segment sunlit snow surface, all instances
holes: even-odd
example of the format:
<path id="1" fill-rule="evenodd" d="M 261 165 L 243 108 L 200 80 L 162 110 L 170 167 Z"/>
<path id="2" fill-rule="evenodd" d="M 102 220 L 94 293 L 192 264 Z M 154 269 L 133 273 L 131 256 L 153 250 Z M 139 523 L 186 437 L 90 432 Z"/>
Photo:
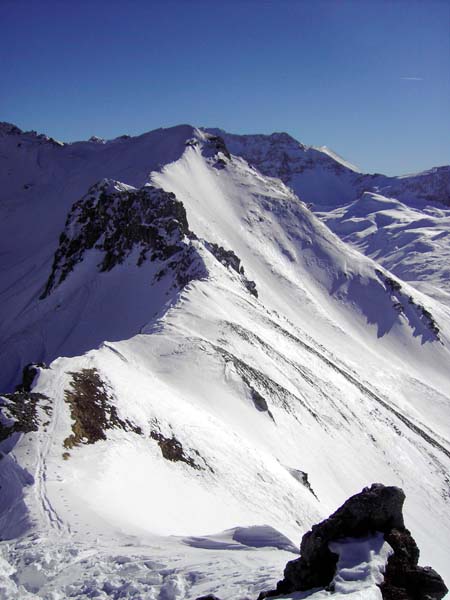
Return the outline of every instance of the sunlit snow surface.
<path id="1" fill-rule="evenodd" d="M 241 528 L 240 535 L 245 535 L 245 543 L 236 542 L 236 530 L 230 530 L 221 534 L 197 539 L 163 538 L 137 542 L 131 538 L 125 546 L 117 546 L 113 540 L 98 539 L 94 548 L 81 543 L 44 546 L 46 540 L 34 539 L 35 545 L 19 545 L 10 553 L 7 545 L 0 546 L 0 597 L 14 600 L 44 598 L 60 600 L 70 597 L 79 599 L 98 598 L 104 600 L 111 598 L 144 598 L 148 600 L 179 600 L 209 593 L 220 594 L 222 598 L 239 600 L 256 597 L 260 591 L 273 587 L 286 562 L 296 557 L 284 549 L 287 540 L 281 538 L 279 547 L 276 531 L 268 527 L 254 528 Z M 322 590 L 291 594 L 285 598 L 298 599 L 345 598 L 349 600 L 380 600 L 381 593 L 377 585 L 383 581 L 383 574 L 387 559 L 392 551 L 380 533 L 371 538 L 346 540 L 330 544 L 330 549 L 339 555 L 336 575 L 332 583 L 333 593 Z M 39 550 L 39 543 L 46 549 Z"/>
<path id="2" fill-rule="evenodd" d="M 371 175 L 359 173 L 356 168 L 325 147 L 316 148 L 305 146 L 285 133 L 275 133 L 271 135 L 235 135 L 217 130 L 212 130 L 223 136 L 231 152 L 243 157 L 266 175 L 279 177 L 299 195 L 327 224 L 339 236 L 408 282 L 450 307 L 449 237 L 450 233 L 450 166 L 442 166 L 420 173 L 397 177 L 389 177 L 378 174 Z"/>
<path id="3" fill-rule="evenodd" d="M 62 148 L 39 146 L 24 136 L 25 152 L 14 145 L 3 206 L 2 241 L 7 244 L 2 284 L 4 382 L 11 389 L 20 366 L 34 359 L 51 362 L 50 368 L 41 371 L 33 391 L 48 396 L 52 413 L 39 412 L 40 429 L 1 447 L 0 476 L 1 584 L 4 598 L 129 598 L 182 599 L 212 592 L 225 600 L 255 598 L 261 590 L 273 588 L 303 533 L 368 484 L 377 481 L 405 488 L 405 519 L 421 550 L 421 564 L 430 564 L 448 580 L 450 435 L 449 360 L 450 320 L 446 306 L 402 281 L 398 290 L 387 285 L 391 274 L 334 236 L 280 180 L 268 178 L 237 156 L 217 164 L 202 133 L 188 126 L 104 144 L 82 143 Z M 72 273 L 45 301 L 39 301 L 70 206 L 103 176 L 137 187 L 150 183 L 174 193 L 183 205 L 208 275 L 190 282 L 181 292 L 171 293 L 169 273 L 155 292 L 153 262 L 137 267 L 134 255 L 108 273 L 98 272 L 96 250 L 88 251 Z M 105 440 L 72 448 L 64 460 L 64 441 L 73 431 L 66 395 L 74 372 L 94 368 L 107 387 L 119 417 L 142 431 L 110 429 Z M 219 262 L 208 249 L 208 243 L 218 244 L 237 253 L 248 277 L 256 282 L 259 298 L 250 295 L 239 275 Z M 197 467 L 166 460 L 151 433 L 155 428 L 167 438 L 174 436 Z M 366 574 L 374 595 L 375 568 L 367 545 L 358 567 L 342 574 Z M 433 334 L 419 307 L 429 310 L 439 327 L 439 339 Z M 90 345 L 85 342 L 98 331 L 111 331 L 111 336 Z M 22 171 L 30 172 L 31 189 L 19 185 Z M 311 489 L 303 483 L 301 472 L 307 473 Z M 186 138 L 197 142 L 185 148 Z"/>

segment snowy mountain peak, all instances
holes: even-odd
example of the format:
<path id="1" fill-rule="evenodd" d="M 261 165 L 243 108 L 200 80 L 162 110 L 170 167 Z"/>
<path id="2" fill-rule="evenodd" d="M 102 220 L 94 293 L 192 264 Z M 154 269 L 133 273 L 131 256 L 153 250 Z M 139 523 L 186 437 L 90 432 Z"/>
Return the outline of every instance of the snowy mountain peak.
<path id="1" fill-rule="evenodd" d="M 38 143 L 48 142 L 55 146 L 63 147 L 66 144 L 44 134 L 38 134 L 35 130 L 29 131 L 24 131 L 15 125 L 7 122 L 0 122 L 0 137 L 5 137 L 12 136 L 17 139 L 17 135 L 27 141 L 40 142 Z M 22 143 L 19 142 L 19 148 Z"/>
<path id="2" fill-rule="evenodd" d="M 95 143 L 102 144 L 106 143 L 106 140 L 103 138 L 94 135 L 90 137 L 88 141 L 91 142 Z"/>
<path id="3" fill-rule="evenodd" d="M 326 154 L 344 166 L 353 171 L 357 173 L 361 173 L 360 169 L 346 160 L 338 154 L 326 146 L 321 146 L 317 147 L 312 147 Z"/>
<path id="4" fill-rule="evenodd" d="M 15 125 L 7 122 L 0 122 L 0 134 L 1 136 L 10 135 L 18 135 L 22 133 L 23 133 L 22 130 Z"/>

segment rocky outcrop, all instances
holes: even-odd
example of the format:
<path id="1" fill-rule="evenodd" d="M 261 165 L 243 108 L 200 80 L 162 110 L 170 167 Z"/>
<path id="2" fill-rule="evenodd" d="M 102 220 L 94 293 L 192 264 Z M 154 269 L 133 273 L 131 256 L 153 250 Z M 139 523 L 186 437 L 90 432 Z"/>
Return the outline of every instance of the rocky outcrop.
<path id="1" fill-rule="evenodd" d="M 241 280 L 246 288 L 253 296 L 258 297 L 258 292 L 256 288 L 256 283 L 246 277 L 244 267 L 242 266 L 240 258 L 231 250 L 227 250 L 218 244 L 206 242 L 206 247 L 222 265 L 233 270 L 241 276 Z"/>
<path id="2" fill-rule="evenodd" d="M 100 272 L 107 272 L 133 255 L 136 265 L 140 266 L 146 261 L 158 261 L 162 264 L 158 277 L 163 277 L 169 269 L 174 271 L 175 280 L 181 288 L 191 279 L 205 275 L 204 266 L 195 249 L 190 242 L 195 237 L 189 229 L 184 205 L 173 194 L 151 186 L 145 186 L 139 190 L 111 180 L 104 180 L 91 187 L 87 195 L 73 205 L 67 219 L 65 229 L 61 235 L 50 275 L 41 298 L 45 298 L 66 279 L 78 263 L 83 261 L 88 250 L 98 251 L 99 261 L 97 267 Z"/>
<path id="3" fill-rule="evenodd" d="M 383 283 L 387 292 L 391 295 L 393 305 L 397 312 L 404 315 L 412 325 L 414 321 L 423 325 L 431 334 L 434 340 L 440 340 L 440 330 L 433 316 L 430 311 L 413 299 L 413 297 L 405 293 L 400 282 L 378 269 L 375 270 L 378 277 Z"/>
<path id="4" fill-rule="evenodd" d="M 443 598 L 447 591 L 444 582 L 438 573 L 430 567 L 418 567 L 419 550 L 413 538 L 407 529 L 401 530 L 395 529 L 385 535 L 385 539 L 390 545 L 394 551 L 387 564 L 384 581 L 380 586 L 384 600 L 431 600 Z"/>
<path id="5" fill-rule="evenodd" d="M 51 414 L 52 406 L 48 397 L 39 393 L 29 393 L 16 391 L 12 394 L 5 394 L 0 397 L 0 442 L 7 439 L 15 433 L 27 433 L 37 431 L 42 423 L 40 416 L 43 412 L 48 416 Z"/>
<path id="6" fill-rule="evenodd" d="M 211 155 L 216 156 L 220 153 L 224 156 L 229 160 L 231 160 L 231 155 L 227 147 L 223 138 L 219 135 L 205 134 L 205 142 L 203 151 L 204 155 Z"/>
<path id="7" fill-rule="evenodd" d="M 329 549 L 330 542 L 348 538 L 358 538 L 381 532 L 394 551 L 388 560 L 384 582 L 380 586 L 384 600 L 440 600 L 448 591 L 441 577 L 431 567 L 418 567 L 419 550 L 409 531 L 405 528 L 402 511 L 405 495 L 401 489 L 396 487 L 387 487 L 381 484 L 374 484 L 348 500 L 334 513 L 327 519 L 316 525 L 303 536 L 300 549 L 301 557 L 286 564 L 283 580 L 279 581 L 275 590 L 260 594 L 259 599 L 283 595 L 297 591 L 304 591 L 316 588 L 327 588 L 331 583 L 335 574 L 338 556 Z"/>
<path id="8" fill-rule="evenodd" d="M 178 439 L 172 434 L 170 438 L 165 436 L 158 430 L 152 430 L 150 433 L 150 437 L 157 442 L 162 454 L 163 458 L 172 462 L 181 462 L 186 464 L 192 468 L 198 470 L 205 470 L 206 468 L 211 472 L 215 472 L 200 455 L 198 451 L 194 449 L 190 451 L 196 457 L 194 458 L 187 453 Z M 199 464 L 199 459 L 204 464 Z"/>
<path id="9" fill-rule="evenodd" d="M 19 135 L 23 133 L 23 132 L 20 128 L 13 124 L 6 122 L 0 122 L 0 136 L 13 135 Z"/>
<path id="10" fill-rule="evenodd" d="M 47 424 L 52 411 L 52 404 L 48 397 L 43 394 L 31 392 L 34 380 L 40 368 L 45 368 L 44 363 L 31 364 L 25 366 L 23 370 L 23 376 L 21 384 L 17 385 L 14 393 L 0 396 L 0 442 L 5 440 L 16 434 L 23 434 L 38 431 L 40 426 Z"/>
<path id="11" fill-rule="evenodd" d="M 180 289 L 193 280 L 207 277 L 207 270 L 198 248 L 202 244 L 221 264 L 237 273 L 243 285 L 251 295 L 258 297 L 256 283 L 246 277 L 240 258 L 231 250 L 227 250 L 217 244 L 199 240 L 189 228 L 185 207 L 174 194 L 149 185 L 136 189 L 116 181 L 105 179 L 91 187 L 86 195 L 74 204 L 67 218 L 64 230 L 61 234 L 50 274 L 40 299 L 45 299 L 73 272 L 77 265 L 85 260 L 89 251 L 96 252 L 96 269 L 103 274 L 128 261 L 140 268 L 145 262 L 155 262 L 158 266 L 154 281 L 158 281 L 170 273 L 175 287 Z"/>
<path id="12" fill-rule="evenodd" d="M 120 418 L 109 386 L 101 378 L 96 369 L 84 369 L 79 372 L 70 373 L 72 377 L 70 388 L 64 391 L 65 400 L 69 406 L 72 422 L 72 432 L 63 442 L 64 448 L 68 450 L 83 444 L 93 444 L 100 440 L 106 440 L 106 431 L 112 429 L 121 429 L 125 431 L 131 431 L 138 434 L 142 434 L 142 430 L 128 420 Z M 63 457 L 67 460 L 71 454 L 64 452 Z"/>
<path id="13" fill-rule="evenodd" d="M 39 373 L 40 369 L 45 369 L 46 367 L 45 363 L 41 362 L 39 363 L 30 363 L 26 365 L 23 369 L 22 374 L 22 382 L 16 386 L 16 392 L 30 392 L 33 386 L 34 381 L 36 377 Z"/>

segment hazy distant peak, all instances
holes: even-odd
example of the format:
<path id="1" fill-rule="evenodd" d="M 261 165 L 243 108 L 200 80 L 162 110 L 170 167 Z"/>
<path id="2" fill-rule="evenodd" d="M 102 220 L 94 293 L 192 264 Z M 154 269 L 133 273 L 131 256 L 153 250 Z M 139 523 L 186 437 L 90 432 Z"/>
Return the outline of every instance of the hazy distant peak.
<path id="1" fill-rule="evenodd" d="M 23 133 L 21 129 L 15 125 L 11 123 L 7 122 L 0 122 L 0 135 L 7 135 L 11 134 L 18 135 L 22 133 Z"/>
<path id="2" fill-rule="evenodd" d="M 359 173 L 363 172 L 359 168 L 343 158 L 337 153 L 332 150 L 325 145 L 323 146 L 311 146 L 315 149 L 326 154 L 330 157 L 344 166 L 355 172 Z"/>

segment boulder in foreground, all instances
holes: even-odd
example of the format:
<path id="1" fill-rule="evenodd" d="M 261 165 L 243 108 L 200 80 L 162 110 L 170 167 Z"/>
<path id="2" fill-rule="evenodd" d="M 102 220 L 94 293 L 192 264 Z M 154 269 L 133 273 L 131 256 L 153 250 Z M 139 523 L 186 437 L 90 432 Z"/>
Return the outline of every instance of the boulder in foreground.
<path id="1" fill-rule="evenodd" d="M 284 595 L 299 591 L 305 591 L 315 588 L 327 588 L 332 582 L 335 575 L 338 556 L 329 549 L 329 543 L 347 538 L 360 538 L 380 532 L 384 534 L 385 541 L 392 547 L 393 552 L 387 563 L 383 582 L 380 587 L 384 600 L 440 600 L 448 591 L 441 577 L 430 567 L 418 567 L 419 550 L 413 538 L 404 525 L 402 509 L 406 494 L 399 488 L 376 483 L 350 498 L 334 513 L 327 519 L 316 525 L 303 536 L 300 549 L 301 557 L 286 564 L 283 580 L 279 581 L 275 590 L 260 593 L 259 599 Z"/>

